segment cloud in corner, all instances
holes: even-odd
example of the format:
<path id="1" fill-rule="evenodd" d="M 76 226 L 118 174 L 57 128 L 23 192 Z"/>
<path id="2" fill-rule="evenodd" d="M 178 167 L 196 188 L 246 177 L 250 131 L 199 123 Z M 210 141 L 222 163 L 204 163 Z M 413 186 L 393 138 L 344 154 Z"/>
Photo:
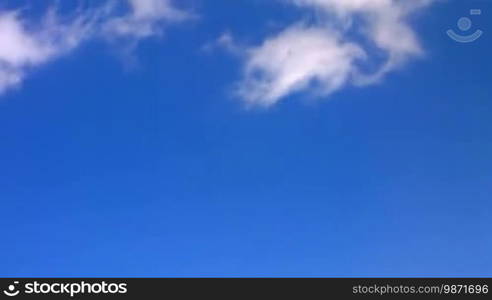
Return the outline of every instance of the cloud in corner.
<path id="1" fill-rule="evenodd" d="M 125 0 L 124 2 L 109 0 L 92 9 L 78 9 L 70 15 L 60 15 L 55 7 L 50 7 L 41 18 L 35 21 L 29 20 L 18 10 L 0 11 L 0 74 L 0 95 L 12 88 L 19 87 L 31 69 L 42 65 L 72 51 L 85 41 L 98 38 L 103 39 L 111 39 L 124 38 L 137 42 L 142 39 L 160 35 L 165 24 L 182 22 L 190 19 L 192 15 L 186 11 L 176 8 L 170 0 Z"/>

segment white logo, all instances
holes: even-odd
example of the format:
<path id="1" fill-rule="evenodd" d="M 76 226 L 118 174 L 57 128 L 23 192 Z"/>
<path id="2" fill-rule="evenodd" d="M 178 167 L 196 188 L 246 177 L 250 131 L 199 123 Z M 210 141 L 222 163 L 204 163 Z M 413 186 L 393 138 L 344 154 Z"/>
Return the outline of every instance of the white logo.
<path id="1" fill-rule="evenodd" d="M 463 35 L 455 32 L 455 31 L 451 29 L 447 31 L 449 37 L 457 42 L 464 43 L 469 43 L 473 42 L 481 37 L 484 31 L 479 30 L 467 35 Z M 461 17 L 458 21 L 457 25 L 462 33 L 466 33 L 466 31 L 470 30 L 472 26 L 472 22 L 470 18 L 466 17 Z M 479 9 L 470 9 L 470 15 L 481 15 L 482 11 Z"/>
<path id="2" fill-rule="evenodd" d="M 11 297 L 16 296 L 20 293 L 20 291 L 16 290 L 15 284 L 16 285 L 20 282 L 16 281 L 15 280 L 14 284 L 9 285 L 7 290 L 3 290 L 4 294 Z"/>

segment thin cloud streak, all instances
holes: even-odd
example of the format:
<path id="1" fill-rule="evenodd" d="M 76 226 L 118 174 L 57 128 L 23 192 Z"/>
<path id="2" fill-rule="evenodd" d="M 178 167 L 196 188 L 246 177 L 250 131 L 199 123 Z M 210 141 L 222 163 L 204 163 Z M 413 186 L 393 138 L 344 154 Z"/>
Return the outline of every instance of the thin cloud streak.
<path id="1" fill-rule="evenodd" d="M 106 1 L 95 9 L 77 10 L 70 16 L 60 16 L 55 7 L 50 8 L 36 23 L 27 19 L 17 10 L 0 12 L 0 75 L 0 94 L 21 85 L 26 77 L 32 69 L 69 53 L 88 40 L 97 38 L 113 40 L 123 38 L 137 44 L 139 40 L 161 35 L 165 24 L 182 22 L 191 19 L 191 14 L 174 7 L 170 0 L 126 0 L 125 2 L 117 1 Z M 125 12 L 121 15 L 116 14 L 122 7 Z"/>

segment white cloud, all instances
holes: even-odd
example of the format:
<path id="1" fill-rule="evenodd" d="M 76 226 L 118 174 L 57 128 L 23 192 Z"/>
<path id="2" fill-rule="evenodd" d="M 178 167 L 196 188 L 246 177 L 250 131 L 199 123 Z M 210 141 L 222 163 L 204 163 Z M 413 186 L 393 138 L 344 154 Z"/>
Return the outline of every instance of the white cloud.
<path id="1" fill-rule="evenodd" d="M 362 85 L 372 84 L 380 80 L 389 72 L 401 66 L 409 60 L 423 54 L 423 50 L 414 31 L 407 22 L 408 16 L 413 12 L 426 6 L 433 0 L 414 0 L 410 1 L 390 0 L 283 0 L 297 7 L 315 10 L 321 17 L 318 21 L 309 25 L 294 25 L 272 37 L 267 38 L 261 45 L 253 47 L 244 51 L 244 78 L 238 83 L 238 95 L 248 103 L 263 106 L 273 105 L 292 93 L 307 89 L 316 82 L 321 95 L 326 95 L 335 91 L 347 84 Z M 363 64 L 373 64 L 377 62 L 376 56 L 385 58 L 374 72 L 364 72 Z M 367 48 L 370 43 L 378 49 L 377 54 Z M 364 38 L 353 38 L 360 35 Z"/>
<path id="2" fill-rule="evenodd" d="M 26 76 L 32 68 L 39 66 L 67 53 L 76 48 L 87 39 L 102 38 L 127 37 L 135 41 L 161 34 L 164 22 L 178 22 L 186 20 L 190 15 L 172 6 L 170 0 L 127 0 L 123 15 L 116 15 L 120 8 L 121 2 L 107 1 L 95 9 L 78 10 L 70 16 L 61 16 L 57 13 L 55 8 L 51 8 L 38 21 L 28 20 L 18 11 L 0 11 L 0 63 L 0 94 L 21 84 Z"/>
<path id="3" fill-rule="evenodd" d="M 109 20 L 104 27 L 106 34 L 113 35 L 143 38 L 160 34 L 162 31 L 162 22 L 180 22 L 191 18 L 193 16 L 189 13 L 178 9 L 173 6 L 169 0 L 128 0 L 128 4 L 131 9 L 131 13 Z"/>
<path id="4" fill-rule="evenodd" d="M 268 106 L 273 104 L 286 95 L 304 89 L 309 86 L 319 86 L 321 94 L 327 94 L 341 87 L 351 75 L 356 59 L 364 58 L 365 54 L 356 44 L 342 42 L 337 34 L 329 30 L 317 27 L 311 27 L 301 24 L 296 24 L 273 38 L 267 40 L 259 47 L 251 49 L 247 52 L 248 57 L 245 68 L 245 79 L 240 85 L 238 91 L 241 97 L 251 104 L 257 104 Z"/>
<path id="5" fill-rule="evenodd" d="M 88 29 L 89 21 L 82 15 L 75 18 L 71 23 L 67 24 L 61 23 L 58 19 L 54 11 L 50 10 L 43 18 L 37 26 L 29 27 L 24 19 L 20 16 L 19 12 L 15 11 L 0 13 L 0 56 L 0 94 L 9 88 L 20 84 L 28 70 L 33 67 L 44 63 L 76 47 L 83 39 Z"/>

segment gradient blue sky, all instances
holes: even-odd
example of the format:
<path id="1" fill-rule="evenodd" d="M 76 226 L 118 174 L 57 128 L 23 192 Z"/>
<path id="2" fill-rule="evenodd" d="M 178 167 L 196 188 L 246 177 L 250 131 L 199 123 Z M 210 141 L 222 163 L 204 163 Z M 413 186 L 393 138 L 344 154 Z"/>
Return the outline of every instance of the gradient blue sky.
<path id="1" fill-rule="evenodd" d="M 205 52 L 202 48 L 227 30 L 246 43 L 255 43 L 304 15 L 298 9 L 271 1 L 188 0 L 197 18 L 185 24 L 167 26 L 164 36 L 140 41 L 131 54 L 118 52 L 119 45 L 92 40 L 64 56 L 31 70 L 21 86 L 0 94 L 0 199 L 1 203 L 0 232 L 0 276 L 490 276 L 492 271 L 492 114 L 491 3 L 487 1 L 449 1 L 432 5 L 418 14 L 411 24 L 425 49 L 425 57 L 413 60 L 387 75 L 380 83 L 364 87 L 348 86 L 317 100 L 304 93 L 294 93 L 270 108 L 247 108 L 229 92 L 241 76 L 241 59 L 220 48 Z M 452 42 L 444 33 L 462 16 L 466 16 L 470 8 L 481 8 L 484 14 L 473 18 L 475 28 L 485 31 L 483 38 L 469 45 Z M 45 7 L 32 6 L 25 13 L 29 17 L 43 12 Z M 13 0 L 2 9 L 11 9 Z"/>

